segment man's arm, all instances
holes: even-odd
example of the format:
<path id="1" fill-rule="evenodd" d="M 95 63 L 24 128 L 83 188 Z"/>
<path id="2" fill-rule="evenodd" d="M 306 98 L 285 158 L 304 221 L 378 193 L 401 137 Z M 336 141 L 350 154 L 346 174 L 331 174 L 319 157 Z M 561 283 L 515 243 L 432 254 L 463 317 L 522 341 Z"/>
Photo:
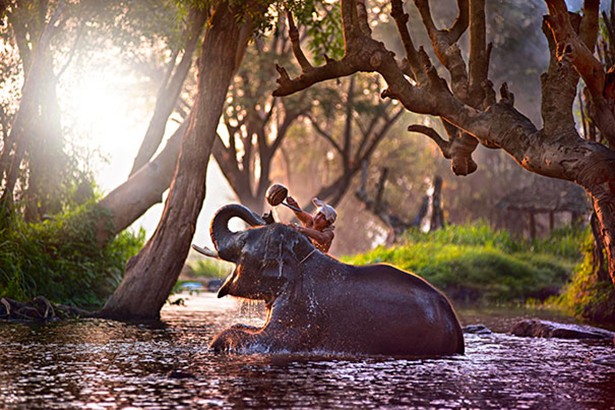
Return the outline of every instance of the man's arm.
<path id="1" fill-rule="evenodd" d="M 298 231 L 319 244 L 321 249 L 328 252 L 333 240 L 334 236 L 334 232 L 331 230 L 319 231 L 311 228 L 296 226 L 295 227 Z"/>
<path id="2" fill-rule="evenodd" d="M 294 212 L 296 217 L 305 225 L 311 225 L 313 221 L 313 216 L 308 213 L 302 210 L 296 200 L 292 197 L 288 196 L 286 200 L 287 203 L 292 206 L 296 207 L 296 208 L 301 210 L 301 211 L 292 211 Z"/>

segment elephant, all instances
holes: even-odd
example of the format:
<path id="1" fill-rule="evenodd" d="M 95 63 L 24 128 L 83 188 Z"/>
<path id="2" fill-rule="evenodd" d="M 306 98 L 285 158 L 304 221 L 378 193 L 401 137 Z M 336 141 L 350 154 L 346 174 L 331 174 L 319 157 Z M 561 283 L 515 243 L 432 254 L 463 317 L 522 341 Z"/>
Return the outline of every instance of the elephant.
<path id="1" fill-rule="evenodd" d="M 219 209 L 212 220 L 210 231 L 218 257 L 237 265 L 219 289 L 218 297 L 229 295 L 247 299 L 264 301 L 267 312 L 266 322 L 261 328 L 244 325 L 236 325 L 219 333 L 209 346 L 216 352 L 258 353 L 328 353 L 430 357 L 464 353 L 464 342 L 462 330 L 455 311 L 446 297 L 424 279 L 386 264 L 355 266 L 343 263 L 331 256 L 318 251 L 306 237 L 287 224 L 266 222 L 259 216 L 243 205 L 231 204 Z M 232 217 L 239 217 L 251 226 L 247 229 L 232 233 L 227 224 Z"/>

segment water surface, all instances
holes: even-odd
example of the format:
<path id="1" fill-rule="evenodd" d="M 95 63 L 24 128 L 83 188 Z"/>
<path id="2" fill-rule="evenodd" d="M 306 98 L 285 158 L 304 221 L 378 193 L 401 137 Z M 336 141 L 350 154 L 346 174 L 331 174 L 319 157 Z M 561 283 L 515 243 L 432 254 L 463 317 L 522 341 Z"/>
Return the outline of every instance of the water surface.
<path id="1" fill-rule="evenodd" d="M 42 325 L 0 324 L 0 408 L 101 408 L 385 408 L 517 408 L 600 409 L 615 408 L 615 366 L 602 364 L 601 358 L 615 354 L 613 342 L 521 338 L 501 333 L 482 336 L 466 334 L 466 355 L 425 360 L 404 358 L 319 355 L 217 355 L 208 351 L 208 344 L 216 333 L 233 323 L 262 323 L 256 309 L 247 309 L 231 299 L 217 299 L 211 294 L 187 297 L 186 306 L 166 306 L 162 313 L 162 323 L 130 324 L 101 320 L 79 320 Z M 495 328 L 508 326 L 509 315 L 495 314 L 485 315 L 475 311 L 465 311 L 460 313 L 464 324 L 484 322 Z"/>

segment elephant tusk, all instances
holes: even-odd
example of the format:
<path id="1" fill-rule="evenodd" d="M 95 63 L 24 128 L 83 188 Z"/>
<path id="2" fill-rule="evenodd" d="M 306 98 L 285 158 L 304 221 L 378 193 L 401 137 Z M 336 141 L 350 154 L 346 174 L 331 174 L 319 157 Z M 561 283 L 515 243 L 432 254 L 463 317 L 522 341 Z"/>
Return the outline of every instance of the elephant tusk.
<path id="1" fill-rule="evenodd" d="M 217 252 L 205 246 L 201 247 L 195 244 L 192 244 L 192 248 L 198 252 L 208 257 L 214 258 L 217 259 L 221 259 Z"/>

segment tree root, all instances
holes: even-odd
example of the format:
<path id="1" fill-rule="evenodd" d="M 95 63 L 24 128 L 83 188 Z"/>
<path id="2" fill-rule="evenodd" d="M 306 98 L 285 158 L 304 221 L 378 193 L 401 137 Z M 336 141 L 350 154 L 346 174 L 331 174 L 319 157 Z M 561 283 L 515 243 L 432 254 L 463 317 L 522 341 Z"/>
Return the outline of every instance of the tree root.
<path id="1" fill-rule="evenodd" d="M 53 304 L 43 296 L 37 296 L 30 301 L 25 303 L 16 301 L 9 298 L 0 298 L 0 321 L 39 322 L 45 322 L 63 320 L 73 318 L 94 317 L 98 317 L 97 312 L 91 312 L 74 307 L 65 305 Z"/>

